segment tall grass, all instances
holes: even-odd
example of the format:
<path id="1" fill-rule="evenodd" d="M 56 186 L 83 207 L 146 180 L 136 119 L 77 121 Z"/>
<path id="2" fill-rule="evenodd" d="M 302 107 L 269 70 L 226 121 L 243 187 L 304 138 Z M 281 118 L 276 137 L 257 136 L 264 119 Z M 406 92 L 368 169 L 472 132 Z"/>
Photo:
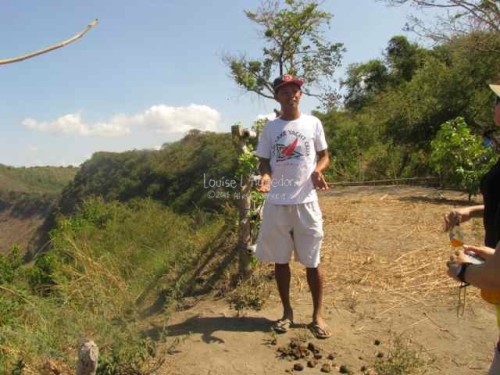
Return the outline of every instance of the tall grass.
<path id="1" fill-rule="evenodd" d="M 114 202 L 106 203 L 98 199 L 88 200 L 79 214 L 70 218 L 60 218 L 57 227 L 51 233 L 52 249 L 39 257 L 30 265 L 24 266 L 3 257 L 6 267 L 11 267 L 11 279 L 0 284 L 0 366 L 4 374 L 12 374 L 22 368 L 23 374 L 38 374 L 50 360 L 51 366 L 73 369 L 77 345 L 84 338 L 93 340 L 98 344 L 101 354 L 98 374 L 146 374 L 161 361 L 156 354 L 157 343 L 142 333 L 145 311 L 150 311 L 153 304 L 161 301 L 165 310 L 170 300 L 163 298 L 167 293 L 171 298 L 181 295 L 191 276 L 187 271 L 200 255 L 200 249 L 205 249 L 220 236 L 227 223 L 222 217 L 201 214 L 195 219 L 178 215 L 156 202 L 149 200 L 135 200 L 126 205 Z"/>

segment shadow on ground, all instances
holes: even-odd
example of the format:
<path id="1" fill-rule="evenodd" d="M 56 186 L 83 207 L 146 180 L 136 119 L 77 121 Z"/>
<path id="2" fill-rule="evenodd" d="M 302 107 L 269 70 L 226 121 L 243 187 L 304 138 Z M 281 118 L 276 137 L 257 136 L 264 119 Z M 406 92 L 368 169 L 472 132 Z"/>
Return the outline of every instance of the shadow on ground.
<path id="1" fill-rule="evenodd" d="M 442 197 L 420 196 L 414 196 L 412 197 L 402 197 L 397 199 L 404 202 L 427 203 L 435 205 L 445 205 L 462 206 L 460 207 L 467 206 L 472 206 L 480 204 L 474 200 L 462 199 L 453 199 Z"/>
<path id="2" fill-rule="evenodd" d="M 224 343 L 224 340 L 214 335 L 215 332 L 222 331 L 245 332 L 271 332 L 272 321 L 266 318 L 256 317 L 201 317 L 198 315 L 188 319 L 181 323 L 170 325 L 163 327 L 156 326 L 144 332 L 148 336 L 154 340 L 159 340 L 164 334 L 168 337 L 183 336 L 196 333 L 202 335 L 202 340 L 206 343 Z"/>

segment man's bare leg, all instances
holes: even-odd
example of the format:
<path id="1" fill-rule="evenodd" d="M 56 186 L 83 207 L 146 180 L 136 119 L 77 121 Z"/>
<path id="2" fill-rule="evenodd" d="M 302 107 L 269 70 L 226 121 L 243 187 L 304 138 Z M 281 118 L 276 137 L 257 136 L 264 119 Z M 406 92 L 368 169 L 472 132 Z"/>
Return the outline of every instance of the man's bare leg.
<path id="1" fill-rule="evenodd" d="M 283 308 L 283 314 L 282 319 L 288 319 L 293 322 L 293 310 L 291 306 L 290 299 L 290 291 L 291 273 L 289 264 L 281 264 L 275 263 L 275 277 L 277 284 L 279 294 Z"/>
<path id="2" fill-rule="evenodd" d="M 313 309 L 312 322 L 313 326 L 319 327 L 321 332 L 320 332 L 315 335 L 325 338 L 331 335 L 331 331 L 323 317 L 323 277 L 319 266 L 316 268 L 307 268 L 306 271 L 307 276 L 307 280 L 311 293 L 313 304 Z"/>

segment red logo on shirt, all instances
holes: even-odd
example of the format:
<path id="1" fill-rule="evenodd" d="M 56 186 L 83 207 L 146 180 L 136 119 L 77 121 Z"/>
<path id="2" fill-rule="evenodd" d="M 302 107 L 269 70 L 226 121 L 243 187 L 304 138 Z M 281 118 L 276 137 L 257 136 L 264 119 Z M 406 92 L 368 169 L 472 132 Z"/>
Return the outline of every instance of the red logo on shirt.
<path id="1" fill-rule="evenodd" d="M 278 153 L 277 157 L 277 161 L 281 161 L 288 160 L 294 158 L 298 158 L 302 156 L 303 156 L 300 152 L 296 151 L 296 149 L 299 139 L 295 137 L 295 140 L 287 145 L 282 144 L 280 143 L 276 143 L 276 148 Z"/>

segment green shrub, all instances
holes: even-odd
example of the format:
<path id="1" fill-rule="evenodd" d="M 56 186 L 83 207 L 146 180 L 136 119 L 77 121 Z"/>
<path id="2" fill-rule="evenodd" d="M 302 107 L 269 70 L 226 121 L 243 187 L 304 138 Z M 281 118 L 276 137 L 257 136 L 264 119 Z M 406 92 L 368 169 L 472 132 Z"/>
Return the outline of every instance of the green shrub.
<path id="1" fill-rule="evenodd" d="M 16 245 L 11 250 L 11 251 L 6 254 L 0 254 L 0 284 L 7 284 L 13 282 L 19 269 L 22 264 L 22 258 L 20 250 Z"/>
<path id="2" fill-rule="evenodd" d="M 423 348 L 413 343 L 409 340 L 400 335 L 393 337 L 388 355 L 376 360 L 374 366 L 373 366 L 379 375 L 411 375 L 424 374 L 428 372 L 429 365 L 435 360 L 425 355 Z"/>
<path id="3" fill-rule="evenodd" d="M 496 160 L 492 149 L 484 147 L 481 138 L 472 134 L 469 127 L 463 118 L 459 117 L 441 125 L 436 137 L 431 143 L 432 151 L 430 159 L 431 165 L 441 178 L 441 182 L 443 186 L 465 190 L 470 196 L 477 193 L 479 190 L 480 179 Z"/>

